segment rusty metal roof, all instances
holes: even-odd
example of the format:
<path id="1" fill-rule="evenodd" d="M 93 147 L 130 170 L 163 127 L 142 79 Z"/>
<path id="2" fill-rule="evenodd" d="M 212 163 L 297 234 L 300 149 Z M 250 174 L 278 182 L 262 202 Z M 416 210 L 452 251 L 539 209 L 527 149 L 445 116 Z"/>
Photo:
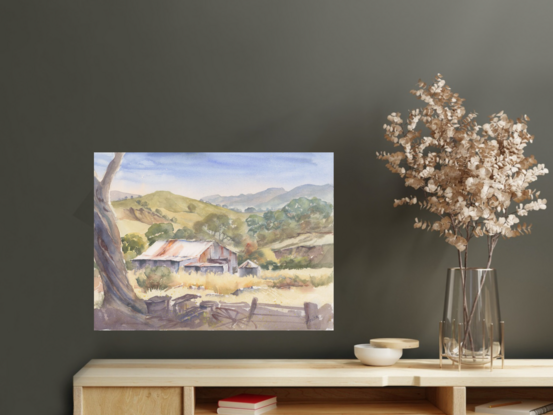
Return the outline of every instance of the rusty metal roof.
<path id="1" fill-rule="evenodd" d="M 209 248 L 212 246 L 213 242 L 205 241 L 192 241 L 171 239 L 173 240 L 164 240 L 156 241 L 153 245 L 140 255 L 135 258 L 135 260 L 160 260 L 181 261 L 193 258 L 197 258 Z"/>
<path id="2" fill-rule="evenodd" d="M 239 268 L 259 268 L 259 266 L 253 262 L 249 260 L 248 260 L 239 266 Z"/>

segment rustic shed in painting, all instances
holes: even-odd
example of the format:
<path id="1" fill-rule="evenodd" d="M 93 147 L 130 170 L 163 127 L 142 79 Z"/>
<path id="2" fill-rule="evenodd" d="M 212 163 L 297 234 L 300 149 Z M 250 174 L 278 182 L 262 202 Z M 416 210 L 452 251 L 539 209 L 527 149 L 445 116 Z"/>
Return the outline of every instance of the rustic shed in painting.
<path id="1" fill-rule="evenodd" d="M 238 271 L 239 277 L 252 276 L 259 276 L 260 274 L 260 267 L 256 264 L 253 262 L 249 260 L 248 260 L 241 264 Z"/>
<path id="2" fill-rule="evenodd" d="M 229 249 L 213 241 L 192 241 L 172 239 L 168 240 L 157 241 L 143 253 L 135 258 L 132 262 L 136 268 L 140 269 L 149 266 L 164 266 L 169 268 L 176 272 L 180 269 L 187 271 L 212 272 L 221 273 L 226 272 L 233 273 L 237 273 L 237 254 Z"/>

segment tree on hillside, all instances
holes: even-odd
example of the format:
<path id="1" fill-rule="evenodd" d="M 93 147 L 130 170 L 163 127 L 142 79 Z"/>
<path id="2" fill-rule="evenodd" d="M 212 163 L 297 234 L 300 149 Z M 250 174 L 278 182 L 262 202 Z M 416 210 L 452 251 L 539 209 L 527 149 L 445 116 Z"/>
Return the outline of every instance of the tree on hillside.
<path id="1" fill-rule="evenodd" d="M 188 208 L 189 212 L 193 213 L 196 212 L 197 208 L 197 206 L 195 204 L 191 203 L 188 206 Z"/>
<path id="2" fill-rule="evenodd" d="M 249 228 L 248 232 L 254 235 L 255 235 L 260 231 L 264 229 L 265 229 L 265 222 L 264 218 L 258 215 L 250 215 L 246 220 L 246 224 L 247 224 Z"/>
<path id="3" fill-rule="evenodd" d="M 146 313 L 146 306 L 143 300 L 138 298 L 128 280 L 122 249 L 122 244 L 120 234 L 116 224 L 116 217 L 110 205 L 110 189 L 113 179 L 121 164 L 124 153 L 115 153 L 115 157 L 109 164 L 103 178 L 99 180 L 95 171 L 94 176 L 94 259 L 97 266 L 103 283 L 104 297 L 103 308 L 109 307 L 118 309 L 124 312 L 131 312 Z"/>
<path id="4" fill-rule="evenodd" d="M 161 216 L 163 216 L 163 212 L 158 208 L 156 210 L 155 208 L 155 213 Z"/>
<path id="5" fill-rule="evenodd" d="M 246 219 L 246 223 L 249 228 L 248 233 L 255 235 L 261 231 L 269 231 L 282 229 L 284 227 L 289 226 L 292 219 L 287 216 L 281 209 L 277 211 L 272 211 L 264 212 L 263 216 L 255 215 L 257 214 L 251 215 Z"/>
<path id="6" fill-rule="evenodd" d="M 333 222 L 333 205 L 317 198 L 299 198 L 291 201 L 280 210 L 270 211 L 265 211 L 261 217 L 259 214 L 252 214 L 245 220 L 248 227 L 248 234 L 255 238 L 259 246 L 265 246 L 274 242 L 292 238 L 303 232 L 310 232 L 331 229 Z"/>
<path id="7" fill-rule="evenodd" d="M 174 233 L 173 223 L 157 223 L 152 225 L 151 225 L 145 235 L 147 237 L 150 247 L 154 243 L 159 240 L 164 240 L 173 239 Z"/>
<path id="8" fill-rule="evenodd" d="M 194 231 L 186 227 L 177 230 L 174 234 L 173 239 L 179 239 L 190 240 L 194 238 Z"/>
<path id="9" fill-rule="evenodd" d="M 287 222 L 291 221 L 287 216 L 281 209 L 277 211 L 271 211 L 263 213 L 263 218 L 265 221 L 265 230 L 279 229 Z"/>
<path id="10" fill-rule="evenodd" d="M 143 237 L 139 234 L 135 233 L 131 233 L 126 235 L 121 238 L 123 255 L 125 261 L 126 269 L 129 270 L 134 270 L 134 265 L 132 261 L 134 259 L 139 255 L 147 248 L 147 244 Z"/>
<path id="11" fill-rule="evenodd" d="M 310 201 L 309 213 L 311 216 L 311 218 L 322 219 L 320 220 L 329 218 L 332 214 L 333 210 L 333 205 L 320 199 L 316 198 L 312 198 Z"/>
<path id="12" fill-rule="evenodd" d="M 244 222 L 239 219 L 232 219 L 227 216 L 228 215 L 211 213 L 202 220 L 195 223 L 194 226 L 194 232 L 198 235 L 202 235 L 216 240 L 220 242 L 231 241 L 235 243 L 239 243 L 243 240 L 245 227 Z"/>
<path id="13" fill-rule="evenodd" d="M 282 211 L 290 218 L 296 221 L 296 222 L 300 222 L 306 218 L 308 214 L 310 203 L 309 199 L 304 197 L 300 197 L 302 198 L 294 199 L 282 208 Z"/>
<path id="14" fill-rule="evenodd" d="M 282 210 L 289 218 L 293 219 L 297 222 L 301 222 L 302 220 L 315 219 L 327 219 L 332 213 L 333 209 L 333 205 L 315 197 L 308 199 L 304 197 L 294 199 L 282 208 Z"/>
<path id="15" fill-rule="evenodd" d="M 146 242 L 140 234 L 135 233 L 131 233 L 126 235 L 121 238 L 122 244 L 122 249 L 123 253 L 127 253 L 132 251 L 139 255 L 145 250 L 147 246 Z"/>

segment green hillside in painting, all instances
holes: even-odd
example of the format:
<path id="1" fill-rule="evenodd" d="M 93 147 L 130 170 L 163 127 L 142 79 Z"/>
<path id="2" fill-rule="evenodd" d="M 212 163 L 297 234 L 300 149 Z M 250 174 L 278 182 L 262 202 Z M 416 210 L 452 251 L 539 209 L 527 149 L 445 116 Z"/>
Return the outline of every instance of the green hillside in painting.
<path id="1" fill-rule="evenodd" d="M 142 202 L 147 202 L 147 205 L 154 213 L 157 208 L 164 214 L 171 218 L 176 217 L 178 224 L 189 227 L 192 227 L 194 223 L 200 220 L 211 213 L 227 215 L 232 218 L 239 218 L 244 220 L 250 215 L 247 213 L 241 213 L 197 200 L 183 196 L 174 194 L 168 191 L 158 191 L 138 198 L 129 199 L 112 202 L 112 205 L 119 219 L 123 214 L 123 210 L 131 208 L 136 209 L 142 208 Z M 193 206 L 191 212 L 191 205 L 195 205 Z"/>
<path id="2" fill-rule="evenodd" d="M 165 238 L 188 239 L 217 240 L 226 246 L 239 252 L 242 260 L 251 259 L 263 266 L 269 267 L 281 265 L 291 267 L 327 267 L 333 265 L 333 222 L 332 205 L 315 198 L 310 199 L 302 198 L 294 200 L 280 210 L 249 213 L 241 212 L 172 193 L 168 191 L 157 191 L 148 195 L 111 202 L 117 217 L 117 223 L 122 237 L 131 234 L 138 234 L 146 241 L 154 241 L 151 229 L 163 229 Z M 210 231 L 217 226 L 225 227 L 225 232 Z M 173 229 L 169 233 L 166 228 Z"/>

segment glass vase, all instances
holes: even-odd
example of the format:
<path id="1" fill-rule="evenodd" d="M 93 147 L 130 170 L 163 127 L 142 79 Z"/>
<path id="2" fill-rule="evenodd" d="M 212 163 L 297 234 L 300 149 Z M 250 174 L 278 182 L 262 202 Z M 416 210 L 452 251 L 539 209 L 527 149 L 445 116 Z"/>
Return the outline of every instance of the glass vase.
<path id="1" fill-rule="evenodd" d="M 443 320 L 440 325 L 440 357 L 445 356 L 460 365 L 484 365 L 490 363 L 493 367 L 493 359 L 504 357 L 503 332 L 504 328 L 501 318 L 498 292 L 497 277 L 495 269 L 462 268 L 450 268 L 448 271 Z"/>

